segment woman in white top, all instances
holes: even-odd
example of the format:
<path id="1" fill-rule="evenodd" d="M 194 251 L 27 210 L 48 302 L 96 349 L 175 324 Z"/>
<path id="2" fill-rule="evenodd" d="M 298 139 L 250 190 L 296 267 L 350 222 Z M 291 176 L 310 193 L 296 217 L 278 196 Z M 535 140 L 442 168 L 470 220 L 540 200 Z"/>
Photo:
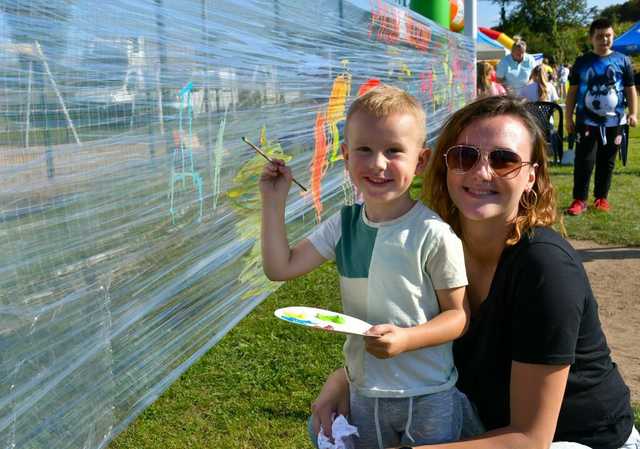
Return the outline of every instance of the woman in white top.
<path id="1" fill-rule="evenodd" d="M 559 100 L 559 97 L 553 84 L 548 81 L 547 76 L 542 66 L 538 64 L 532 71 L 529 79 L 529 83 L 520 90 L 520 96 L 521 96 L 532 102 L 539 101 L 547 101 L 554 102 Z"/>

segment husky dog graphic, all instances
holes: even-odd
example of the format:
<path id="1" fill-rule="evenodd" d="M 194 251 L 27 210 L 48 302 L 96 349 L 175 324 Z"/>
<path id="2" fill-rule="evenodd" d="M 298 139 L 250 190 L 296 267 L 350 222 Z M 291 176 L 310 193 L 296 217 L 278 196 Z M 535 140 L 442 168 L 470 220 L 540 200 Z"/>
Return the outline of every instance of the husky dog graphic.
<path id="1" fill-rule="evenodd" d="M 587 83 L 587 89 L 584 100 L 586 116 L 592 121 L 597 124 L 606 126 L 609 120 L 613 126 L 619 124 L 619 111 L 616 111 L 618 104 L 624 100 L 619 96 L 616 86 L 615 73 L 612 66 L 607 66 L 604 74 L 599 75 L 590 67 L 586 73 Z"/>

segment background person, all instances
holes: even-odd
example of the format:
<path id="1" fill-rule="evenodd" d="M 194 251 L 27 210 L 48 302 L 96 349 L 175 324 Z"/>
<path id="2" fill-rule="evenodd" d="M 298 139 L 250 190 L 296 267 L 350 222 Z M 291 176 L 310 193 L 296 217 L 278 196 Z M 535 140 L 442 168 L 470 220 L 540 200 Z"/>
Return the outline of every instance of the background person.
<path id="1" fill-rule="evenodd" d="M 541 101 L 556 102 L 559 98 L 555 87 L 551 81 L 550 82 L 542 65 L 538 65 L 532 70 L 528 84 L 521 89 L 519 93 L 522 97 L 531 102 Z"/>
<path id="2" fill-rule="evenodd" d="M 510 97 L 484 97 L 455 112 L 446 122 L 428 166 L 423 185 L 423 198 L 456 231 L 463 241 L 469 283 L 467 291 L 473 317 L 466 335 L 454 343 L 455 359 L 459 369 L 459 388 L 476 405 L 480 418 L 489 431 L 465 441 L 434 446 L 441 449 L 533 449 L 549 447 L 552 441 L 571 441 L 597 449 L 636 448 L 640 438 L 634 427 L 629 391 L 612 360 L 598 316 L 597 305 L 579 256 L 567 242 L 550 227 L 556 221 L 555 192 L 550 180 L 546 160 L 546 145 L 540 129 L 522 102 Z M 327 423 L 332 412 L 348 408 L 344 399 L 349 388 L 342 370 L 336 370 L 328 379 L 313 407 L 313 420 L 316 426 Z M 560 443 L 550 448 L 581 447 L 576 444 Z"/>
<path id="3" fill-rule="evenodd" d="M 525 86 L 528 82 L 531 72 L 536 64 L 533 56 L 526 53 L 526 41 L 516 38 L 512 46 L 511 53 L 503 57 L 496 67 L 497 80 L 506 87 L 507 91 L 513 94 L 517 95 L 521 88 Z"/>
<path id="4" fill-rule="evenodd" d="M 563 101 L 567 95 L 567 85 L 569 77 L 570 71 L 570 64 L 564 64 L 560 66 L 559 77 L 559 91 L 560 97 Z"/>
<path id="5" fill-rule="evenodd" d="M 577 58 L 572 68 L 569 79 L 570 86 L 566 101 L 565 116 L 566 129 L 569 135 L 575 132 L 576 138 L 573 185 L 573 200 L 566 212 L 570 215 L 579 215 L 587 210 L 588 191 L 592 172 L 595 164 L 594 207 L 598 210 L 609 213 L 610 205 L 607 198 L 618 151 L 623 142 L 623 125 L 636 126 L 637 120 L 637 97 L 632 66 L 629 57 L 611 49 L 615 35 L 609 19 L 600 18 L 593 21 L 589 29 L 589 37 L 594 50 Z M 576 113 L 576 118 L 574 123 L 574 108 Z M 626 105 L 629 112 L 625 114 Z"/>
<path id="6" fill-rule="evenodd" d="M 497 95 L 506 95 L 506 90 L 501 84 L 494 81 L 495 77 L 495 71 L 492 65 L 485 61 L 479 61 L 477 64 L 477 97 Z"/>

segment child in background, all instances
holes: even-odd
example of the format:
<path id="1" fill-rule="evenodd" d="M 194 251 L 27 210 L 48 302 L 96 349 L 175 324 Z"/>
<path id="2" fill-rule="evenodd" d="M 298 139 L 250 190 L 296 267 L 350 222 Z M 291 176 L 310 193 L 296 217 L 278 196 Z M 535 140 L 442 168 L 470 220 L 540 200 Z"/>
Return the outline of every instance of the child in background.
<path id="1" fill-rule="evenodd" d="M 547 73 L 542 65 L 537 65 L 532 71 L 529 79 L 529 83 L 520 90 L 520 95 L 531 102 L 541 101 L 556 102 L 559 98 L 557 92 L 553 83 L 548 80 Z"/>
<path id="2" fill-rule="evenodd" d="M 506 95 L 506 89 L 500 84 L 495 81 L 495 71 L 493 67 L 490 63 L 483 61 L 479 61 L 477 64 L 477 97 L 500 95 Z"/>
<path id="3" fill-rule="evenodd" d="M 284 220 L 285 204 L 292 179 L 291 170 L 280 160 L 265 166 L 260 182 L 262 198 L 262 256 L 265 273 L 271 280 L 288 280 L 305 274 L 328 260 L 335 260 L 340 277 L 343 312 L 374 324 L 365 337 L 348 335 L 344 348 L 347 375 L 350 383 L 350 422 L 358 427 L 359 437 L 354 440 L 356 449 L 456 441 L 461 435 L 461 402 L 467 399 L 456 388 L 457 372 L 453 363 L 451 341 L 461 336 L 467 328 L 469 312 L 465 297 L 466 275 L 461 242 L 449 226 L 427 207 L 411 198 L 409 190 L 415 175 L 425 167 L 429 155 L 424 145 L 426 134 L 426 115 L 416 99 L 400 89 L 382 84 L 356 99 L 348 110 L 342 154 L 350 177 L 363 199 L 363 203 L 345 207 L 320 225 L 306 238 L 290 249 Z"/>
<path id="4" fill-rule="evenodd" d="M 570 215 L 579 215 L 587 210 L 587 202 L 590 179 L 595 165 L 594 196 L 594 208 L 602 212 L 610 212 L 610 205 L 607 198 L 611 185 L 616 157 L 624 140 L 624 124 L 635 127 L 637 123 L 637 94 L 634 82 L 633 69 L 629 57 L 612 49 L 615 34 L 611 22 L 607 19 L 601 18 L 593 21 L 588 31 L 593 50 L 577 58 L 569 75 L 570 87 L 566 98 L 565 123 L 568 135 L 576 133 L 576 143 L 574 165 L 573 200 L 566 212 Z M 628 114 L 624 112 L 628 106 Z M 574 122 L 574 108 L 576 115 Z"/>

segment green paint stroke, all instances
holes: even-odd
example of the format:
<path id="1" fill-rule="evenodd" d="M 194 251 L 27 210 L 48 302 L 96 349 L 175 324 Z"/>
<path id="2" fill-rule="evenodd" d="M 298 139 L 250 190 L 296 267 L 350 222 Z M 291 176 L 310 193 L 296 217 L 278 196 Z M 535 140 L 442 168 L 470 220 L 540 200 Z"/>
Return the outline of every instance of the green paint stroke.
<path id="1" fill-rule="evenodd" d="M 317 312 L 316 316 L 319 320 L 331 322 L 337 324 L 345 324 L 346 322 L 345 318 L 341 316 L 337 315 L 330 315 L 318 313 Z"/>
<path id="2" fill-rule="evenodd" d="M 225 131 L 228 106 L 227 106 L 223 117 L 219 125 L 216 143 L 214 150 L 214 156 L 212 161 L 211 174 L 213 190 L 213 210 L 216 210 L 220 193 L 221 182 L 220 178 L 220 174 L 224 150 L 223 146 L 224 144 L 224 133 Z"/>

